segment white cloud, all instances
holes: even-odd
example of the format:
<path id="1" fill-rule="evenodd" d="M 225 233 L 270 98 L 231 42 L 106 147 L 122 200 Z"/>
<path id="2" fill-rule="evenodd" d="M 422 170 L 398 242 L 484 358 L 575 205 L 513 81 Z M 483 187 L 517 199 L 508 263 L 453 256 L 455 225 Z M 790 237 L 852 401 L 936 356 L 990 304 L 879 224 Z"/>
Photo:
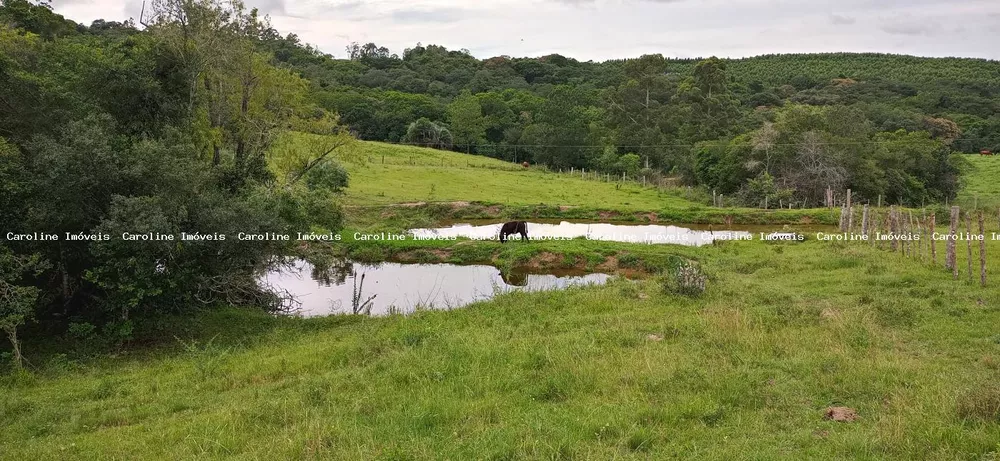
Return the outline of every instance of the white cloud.
<path id="1" fill-rule="evenodd" d="M 373 42 L 398 52 L 419 42 L 469 49 L 480 58 L 498 55 L 529 56 L 557 53 L 583 60 L 632 57 L 647 53 L 661 53 L 668 56 L 691 57 L 715 55 L 734 57 L 770 53 L 848 51 L 901 53 L 932 56 L 967 56 L 1000 59 L 1000 48 L 984 38 L 983 31 L 999 29 L 1000 1 L 992 0 L 842 0 L 497 0 L 473 2 L 456 0 L 246 0 L 272 16 L 272 24 L 283 33 L 291 33 L 337 56 L 350 41 Z M 142 0 L 55 0 L 54 9 L 72 19 L 86 23 L 99 17 L 115 21 L 137 16 Z"/>

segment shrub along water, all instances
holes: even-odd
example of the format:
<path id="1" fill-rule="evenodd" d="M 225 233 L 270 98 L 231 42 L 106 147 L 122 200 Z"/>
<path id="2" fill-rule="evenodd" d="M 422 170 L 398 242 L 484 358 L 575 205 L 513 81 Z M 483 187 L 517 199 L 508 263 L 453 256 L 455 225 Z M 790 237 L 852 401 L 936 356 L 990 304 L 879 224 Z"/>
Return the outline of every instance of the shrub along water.
<path id="1" fill-rule="evenodd" d="M 130 24 L 106 23 L 81 28 L 53 13 L 47 5 L 11 0 L 0 7 L 0 79 L 6 112 L 0 119 L 0 214 L 6 233 L 0 243 L 0 286 L 3 298 L 0 324 L 17 351 L 18 331 L 31 319 L 30 334 L 61 335 L 75 325 L 89 325 L 112 345 L 130 338 L 139 324 L 170 313 L 223 304 L 248 304 L 274 308 L 275 298 L 256 287 L 254 275 L 291 244 L 278 240 L 236 242 L 235 235 L 340 229 L 342 215 L 333 195 L 346 186 L 346 173 L 331 160 L 350 139 L 333 116 L 306 101 L 307 81 L 273 64 L 271 56 L 257 46 L 269 27 L 264 19 L 236 3 L 166 1 L 154 4 L 149 26 L 141 32 Z M 271 170 L 264 156 L 290 127 L 323 135 Z M 122 234 L 176 236 L 137 241 L 122 238 Z M 177 17 L 199 17 L 195 23 L 178 23 Z M 17 238 L 42 234 L 55 238 Z"/>

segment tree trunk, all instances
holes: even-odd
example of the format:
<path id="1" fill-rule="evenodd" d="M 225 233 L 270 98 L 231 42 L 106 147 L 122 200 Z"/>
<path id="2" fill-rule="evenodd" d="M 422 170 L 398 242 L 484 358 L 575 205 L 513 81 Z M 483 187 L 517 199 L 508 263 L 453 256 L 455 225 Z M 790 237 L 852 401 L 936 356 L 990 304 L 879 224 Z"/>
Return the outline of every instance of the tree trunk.
<path id="1" fill-rule="evenodd" d="M 218 111 L 215 105 L 215 99 L 213 93 L 213 89 L 210 77 L 206 76 L 204 84 L 208 101 L 208 105 L 210 128 L 215 129 L 220 125 Z M 217 167 L 221 162 L 220 147 L 217 140 L 212 141 L 213 152 L 212 165 Z"/>
<path id="2" fill-rule="evenodd" d="M 242 87 L 242 94 L 240 110 L 240 115 L 241 125 L 245 125 L 249 107 L 251 81 L 244 80 Z M 239 132 L 235 155 L 237 165 L 242 165 L 246 155 L 245 126 L 241 126 L 240 134 Z"/>
<path id="3" fill-rule="evenodd" d="M 73 296 L 73 292 L 70 283 L 70 276 L 64 262 L 62 247 L 60 245 L 59 252 L 59 260 L 57 264 L 60 278 L 60 284 L 62 295 L 63 312 L 67 314 L 69 305 Z"/>
<path id="4" fill-rule="evenodd" d="M 14 368 L 19 371 L 19 370 L 23 369 L 23 356 L 21 351 L 20 344 L 17 337 L 17 332 L 16 327 L 11 327 L 13 328 L 6 329 L 8 336 L 13 348 L 13 360 Z"/>

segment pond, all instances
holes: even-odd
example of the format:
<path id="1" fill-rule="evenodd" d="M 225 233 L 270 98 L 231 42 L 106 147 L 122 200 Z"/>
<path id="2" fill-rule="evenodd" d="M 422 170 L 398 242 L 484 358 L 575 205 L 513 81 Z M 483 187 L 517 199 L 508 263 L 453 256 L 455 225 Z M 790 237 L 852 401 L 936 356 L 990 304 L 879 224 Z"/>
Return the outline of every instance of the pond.
<path id="1" fill-rule="evenodd" d="M 527 232 L 530 239 L 565 239 L 582 238 L 586 239 L 633 243 L 658 244 L 676 244 L 690 246 L 702 246 L 717 240 L 744 240 L 752 238 L 755 229 L 714 230 L 710 227 L 696 228 L 667 225 L 641 225 L 598 223 L 582 223 L 566 221 L 552 223 L 544 222 L 528 222 Z M 415 237 L 424 239 L 462 237 L 473 239 L 496 239 L 502 223 L 477 224 L 473 223 L 455 223 L 448 227 L 425 229 L 414 229 L 410 231 Z M 769 226 L 767 232 L 773 232 L 777 226 Z M 510 238 L 517 241 L 520 237 L 515 235 Z M 761 225 L 759 231 L 764 231 L 765 227 Z"/>
<path id="2" fill-rule="evenodd" d="M 293 260 L 281 268 L 265 274 L 260 280 L 263 286 L 291 295 L 297 300 L 296 314 L 304 316 L 322 316 L 339 313 L 353 313 L 356 285 L 360 293 L 356 304 L 364 306 L 370 300 L 366 310 L 372 315 L 382 315 L 411 312 L 417 309 L 449 309 L 461 307 L 477 301 L 489 299 L 498 294 L 514 291 L 532 291 L 558 289 L 574 286 L 606 283 L 610 275 L 569 270 L 561 270 L 540 274 L 515 271 L 504 276 L 496 267 L 485 265 L 413 264 L 384 263 L 375 265 L 346 262 L 322 272 L 303 260 Z"/>

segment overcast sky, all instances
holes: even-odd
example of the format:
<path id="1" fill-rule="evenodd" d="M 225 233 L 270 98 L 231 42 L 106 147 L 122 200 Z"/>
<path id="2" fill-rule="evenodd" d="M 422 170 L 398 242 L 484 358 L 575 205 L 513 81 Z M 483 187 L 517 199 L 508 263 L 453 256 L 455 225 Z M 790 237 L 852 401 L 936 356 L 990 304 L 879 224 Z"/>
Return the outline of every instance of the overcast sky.
<path id="1" fill-rule="evenodd" d="M 284 34 L 291 32 L 328 53 L 343 58 L 345 46 L 352 41 L 377 43 L 397 53 L 418 43 L 443 45 L 451 49 L 467 48 L 480 59 L 499 55 L 536 56 L 556 53 L 582 60 L 601 60 L 659 53 L 669 57 L 738 57 L 774 53 L 853 51 L 898 53 L 925 56 L 956 56 L 1000 59 L 1000 0 L 486 0 L 245 0 L 271 17 L 272 25 Z M 122 20 L 139 17 L 143 0 L 51 0 L 55 11 L 73 20 L 89 24 L 93 19 Z"/>

